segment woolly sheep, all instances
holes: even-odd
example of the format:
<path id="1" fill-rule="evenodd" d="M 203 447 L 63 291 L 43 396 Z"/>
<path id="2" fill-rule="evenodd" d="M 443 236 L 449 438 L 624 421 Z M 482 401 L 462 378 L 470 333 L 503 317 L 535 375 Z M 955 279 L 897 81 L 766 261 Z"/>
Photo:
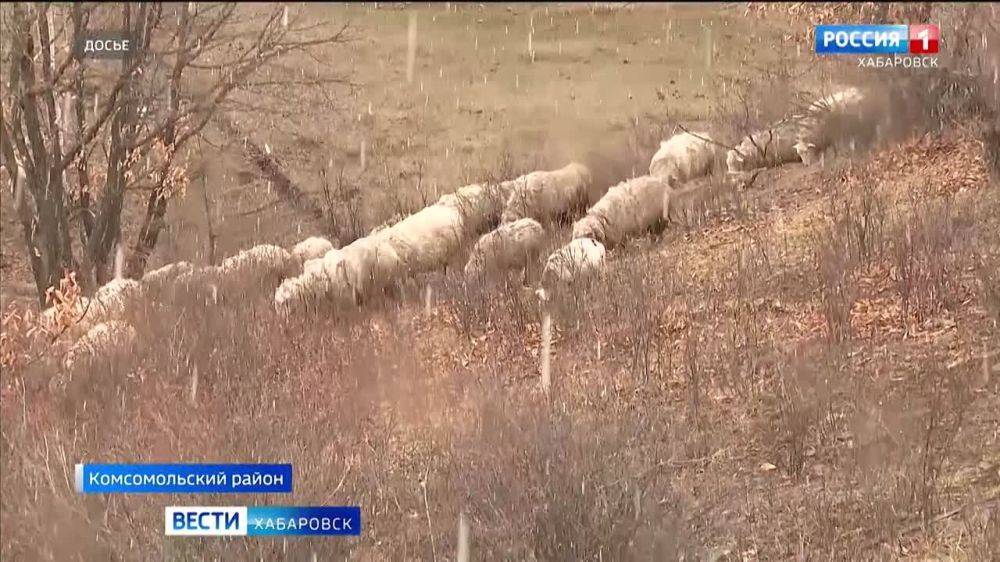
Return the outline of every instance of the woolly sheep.
<path id="1" fill-rule="evenodd" d="M 795 148 L 803 162 L 808 165 L 815 163 L 826 149 L 839 142 L 850 141 L 864 133 L 874 131 L 878 121 L 873 115 L 865 115 L 863 104 L 866 98 L 859 89 L 851 87 L 814 102 L 808 108 L 805 116 L 801 118 L 800 127 Z"/>
<path id="2" fill-rule="evenodd" d="M 325 252 L 322 256 L 310 259 L 305 261 L 303 268 L 303 273 L 318 272 L 322 272 L 323 270 L 324 258 L 326 254 Z"/>
<path id="3" fill-rule="evenodd" d="M 318 271 L 304 273 L 299 281 L 289 281 L 280 285 L 275 293 L 275 306 L 280 310 L 289 310 L 300 296 L 306 299 L 323 292 L 334 301 L 359 303 L 368 294 L 387 287 L 407 277 L 445 267 L 467 241 L 498 219 L 505 196 L 524 180 L 520 178 L 498 184 L 467 186 L 441 198 L 437 203 L 421 210 L 386 228 L 378 229 L 335 252 L 331 250 L 323 255 L 322 265 L 312 264 L 308 268 L 322 269 L 329 283 L 325 286 L 317 276 Z M 220 269 L 238 269 L 227 261 Z M 313 279 L 307 286 L 306 278 Z"/>
<path id="4" fill-rule="evenodd" d="M 445 205 L 432 205 L 404 219 L 383 233 L 383 238 L 393 249 L 410 274 L 432 271 L 445 266 L 449 260 L 461 247 L 463 242 L 467 238 L 462 214 L 455 208 Z"/>
<path id="5" fill-rule="evenodd" d="M 292 256 L 302 262 L 316 258 L 321 258 L 330 250 L 334 247 L 330 241 L 324 238 L 314 236 L 305 239 L 294 245 L 291 251 Z"/>
<path id="6" fill-rule="evenodd" d="M 653 226 L 661 219 L 664 193 L 668 187 L 667 180 L 653 176 L 642 176 L 624 181 L 611 188 L 586 214 L 573 225 L 572 234 L 573 238 L 592 238 L 605 244 L 612 245 L 622 242 L 629 236 L 639 233 Z"/>
<path id="7" fill-rule="evenodd" d="M 252 247 L 226 259 L 217 267 L 216 273 L 219 283 L 224 287 L 238 284 L 242 286 L 249 282 L 264 286 L 275 287 L 285 278 L 296 273 L 297 261 L 287 250 L 277 246 L 266 244 Z"/>
<path id="8" fill-rule="evenodd" d="M 668 140 L 661 142 L 661 146 L 652 159 L 649 167 L 650 175 L 664 179 L 674 186 L 694 178 L 706 175 L 711 172 L 716 163 L 724 157 L 721 147 L 717 145 L 709 134 L 704 132 L 691 133 L 685 132 L 673 136 Z"/>
<path id="9" fill-rule="evenodd" d="M 275 308 L 279 314 L 286 316 L 312 303 L 317 302 L 329 296 L 331 291 L 331 282 L 322 267 L 322 259 L 309 261 L 318 263 L 319 267 L 310 267 L 301 275 L 284 280 L 275 292 L 274 301 Z"/>
<path id="10" fill-rule="evenodd" d="M 210 266 L 206 266 L 200 267 L 196 266 L 190 271 L 184 273 L 178 276 L 174 284 L 175 290 L 179 290 L 194 296 L 206 304 L 210 302 L 214 304 L 218 302 L 219 292 L 219 281 L 220 277 L 218 267 Z"/>
<path id="11" fill-rule="evenodd" d="M 274 302 L 276 310 L 281 314 L 286 315 L 301 307 L 309 304 L 314 300 L 318 300 L 330 295 L 330 279 L 327 275 L 324 268 L 324 256 L 307 260 L 304 264 L 304 272 L 300 275 L 285 279 L 275 292 Z M 340 252 L 338 250 L 331 248 L 328 252 Z"/>
<path id="12" fill-rule="evenodd" d="M 330 249 L 323 257 L 319 259 L 320 266 L 325 274 L 331 279 L 334 275 L 338 264 L 344 257 L 344 250 L 340 249 Z M 310 265 L 311 259 L 304 268 L 307 272 L 310 267 L 315 267 Z"/>
<path id="13" fill-rule="evenodd" d="M 98 289 L 91 300 L 87 320 L 93 323 L 110 320 L 117 320 L 129 309 L 137 304 L 144 296 L 144 287 L 136 280 L 124 278 L 116 278 Z"/>
<path id="14" fill-rule="evenodd" d="M 544 242 L 545 232 L 541 224 L 533 219 L 525 218 L 516 221 L 503 224 L 493 231 L 482 236 L 475 244 L 464 270 L 465 275 L 474 275 L 514 268 L 522 268 L 537 258 Z"/>
<path id="15" fill-rule="evenodd" d="M 728 151 L 726 156 L 727 170 L 732 173 L 747 171 L 759 168 L 779 166 L 783 164 L 800 160 L 799 154 L 795 147 L 797 140 L 797 127 L 793 121 L 784 121 L 767 129 L 755 132 L 747 136 L 732 150 Z"/>
<path id="16" fill-rule="evenodd" d="M 68 369 L 81 362 L 94 357 L 104 357 L 125 351 L 134 346 L 137 338 L 136 329 L 125 321 L 108 321 L 96 324 L 85 333 L 68 351 L 64 360 L 64 365 Z"/>
<path id="17" fill-rule="evenodd" d="M 146 272 L 142 278 L 143 284 L 158 289 L 162 289 L 182 275 L 191 272 L 194 268 L 192 263 L 185 261 L 172 263 L 151 271 Z"/>
<path id="18" fill-rule="evenodd" d="M 364 296 L 382 286 L 389 284 L 402 275 L 403 266 L 392 247 L 385 242 L 384 230 L 377 234 L 359 239 L 341 249 L 331 249 L 321 257 L 308 260 L 304 265 L 304 271 L 301 275 L 284 280 L 275 291 L 274 306 L 279 314 L 288 315 L 318 301 L 326 299 L 339 304 L 358 304 Z"/>
<path id="19" fill-rule="evenodd" d="M 406 264 L 387 239 L 390 229 L 378 234 L 359 239 L 344 247 L 340 253 L 324 257 L 324 269 L 330 282 L 331 296 L 338 302 L 352 302 L 358 304 L 368 294 L 385 287 L 402 278 L 406 273 Z"/>
<path id="20" fill-rule="evenodd" d="M 571 163 L 564 167 L 551 171 L 538 171 L 527 174 L 522 182 L 515 185 L 507 200 L 501 219 L 504 224 L 524 218 L 532 218 L 542 221 L 552 220 L 574 209 L 586 207 L 588 192 L 591 181 L 591 173 L 587 167 L 578 163 Z"/>
<path id="21" fill-rule="evenodd" d="M 506 182 L 496 185 L 486 185 L 474 184 L 460 188 L 453 193 L 447 194 L 441 197 L 437 204 L 454 209 L 460 212 L 468 236 L 473 236 L 483 232 L 498 221 L 503 208 L 504 201 L 512 188 L 511 184 Z"/>
<path id="22" fill-rule="evenodd" d="M 568 283 L 588 277 L 600 269 L 603 264 L 606 252 L 604 245 L 597 241 L 589 238 L 576 238 L 549 256 L 542 274 L 542 286 L 550 286 L 557 283 Z"/>
<path id="23" fill-rule="evenodd" d="M 334 301 L 340 303 L 357 303 L 361 295 L 353 284 L 349 282 L 349 278 L 356 278 L 361 276 L 354 271 L 365 264 L 350 264 L 345 261 L 348 257 L 352 260 L 357 260 L 361 258 L 358 246 L 365 243 L 361 241 L 373 236 L 356 240 L 343 249 L 334 249 L 327 252 L 322 259 L 322 270 L 328 281 L 327 290 L 327 296 Z"/>

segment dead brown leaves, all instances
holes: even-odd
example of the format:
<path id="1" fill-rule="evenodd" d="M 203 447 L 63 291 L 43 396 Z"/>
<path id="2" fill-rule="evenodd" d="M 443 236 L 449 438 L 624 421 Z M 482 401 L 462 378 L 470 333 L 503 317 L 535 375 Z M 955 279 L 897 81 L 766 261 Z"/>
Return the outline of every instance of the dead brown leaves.
<path id="1" fill-rule="evenodd" d="M 952 136 L 937 136 L 925 135 L 900 145 L 875 153 L 870 160 L 860 167 L 846 169 L 839 179 L 849 187 L 856 187 L 863 181 L 886 186 L 888 192 L 906 196 L 905 198 L 925 199 L 952 195 L 966 190 L 982 188 L 988 185 L 988 171 L 983 157 L 980 143 L 968 133 Z"/>
<path id="2" fill-rule="evenodd" d="M 22 309 L 12 302 L 0 318 L 0 365 L 5 370 L 12 369 L 23 364 L 27 360 L 30 343 L 30 331 L 33 327 L 30 313 Z"/>
<path id="3" fill-rule="evenodd" d="M 55 335 L 69 328 L 78 322 L 80 314 L 82 291 L 76 279 L 76 272 L 68 271 L 61 280 L 58 288 L 50 287 L 46 292 L 46 302 L 52 307 L 54 314 L 52 325 L 41 327 Z"/>

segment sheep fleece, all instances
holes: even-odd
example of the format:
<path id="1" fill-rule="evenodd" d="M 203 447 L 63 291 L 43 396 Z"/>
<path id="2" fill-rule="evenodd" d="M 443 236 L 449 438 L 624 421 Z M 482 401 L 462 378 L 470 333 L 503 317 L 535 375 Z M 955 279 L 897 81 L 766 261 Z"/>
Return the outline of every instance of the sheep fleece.
<path id="1" fill-rule="evenodd" d="M 703 132 L 689 133 L 685 132 L 673 136 L 668 140 L 661 142 L 661 146 L 652 159 L 649 167 L 650 175 L 665 179 L 673 185 L 710 173 L 715 163 L 723 157 L 722 149 L 714 143 L 712 137 L 707 133 Z"/>
<path id="2" fill-rule="evenodd" d="M 549 280 L 566 283 L 591 275 L 602 267 L 606 252 L 605 247 L 598 241 L 588 238 L 579 238 L 573 240 L 548 257 L 543 273 L 543 280 Z"/>
<path id="3" fill-rule="evenodd" d="M 657 223 L 662 215 L 664 193 L 668 186 L 667 181 L 661 177 L 649 176 L 641 176 L 620 183 L 613 187 L 588 211 L 586 216 L 577 221 L 573 227 L 573 238 L 594 238 L 606 244 L 618 244 L 630 236 L 644 231 Z"/>
<path id="4" fill-rule="evenodd" d="M 482 236 L 475 244 L 465 269 L 466 275 L 485 271 L 495 271 L 525 266 L 527 262 L 538 254 L 544 241 L 545 231 L 537 220 L 525 218 L 512 222 L 503 224 L 496 229 Z"/>
<path id="5" fill-rule="evenodd" d="M 501 220 L 505 223 L 524 218 L 532 218 L 542 221 L 550 220 L 577 207 L 583 207 L 586 203 L 591 177 L 589 170 L 581 164 L 572 163 L 560 169 L 552 171 L 538 171 L 527 174 L 524 178 L 512 191 L 507 201 Z"/>

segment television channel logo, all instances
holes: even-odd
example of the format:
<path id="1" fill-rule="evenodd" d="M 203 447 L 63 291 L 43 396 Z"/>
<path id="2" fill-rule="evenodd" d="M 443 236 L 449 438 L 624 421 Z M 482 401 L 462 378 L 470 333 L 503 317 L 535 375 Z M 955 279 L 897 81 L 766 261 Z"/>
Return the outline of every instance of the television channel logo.
<path id="1" fill-rule="evenodd" d="M 938 26 L 933 24 L 928 24 L 924 25 L 909 25 L 909 42 L 910 46 L 909 50 L 910 54 L 935 54 L 939 53 L 940 33 Z"/>
<path id="2" fill-rule="evenodd" d="M 170 536 L 359 536 L 361 532 L 361 511 L 359 506 L 238 506 L 218 507 L 196 506 L 170 506 L 165 508 L 165 535 Z"/>
<path id="3" fill-rule="evenodd" d="M 915 55 L 938 54 L 940 45 L 940 32 L 938 26 L 933 24 L 919 25 L 894 24 L 890 25 L 818 25 L 815 29 L 815 48 L 817 54 L 878 55 Z"/>

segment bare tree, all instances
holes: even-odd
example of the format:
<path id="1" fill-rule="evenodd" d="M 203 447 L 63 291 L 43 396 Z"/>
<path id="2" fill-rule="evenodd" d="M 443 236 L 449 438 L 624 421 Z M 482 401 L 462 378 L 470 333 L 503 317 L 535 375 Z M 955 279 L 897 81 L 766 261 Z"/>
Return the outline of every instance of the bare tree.
<path id="1" fill-rule="evenodd" d="M 7 169 L 40 301 L 68 270 L 77 271 L 89 290 L 109 279 L 112 252 L 122 241 L 122 211 L 131 193 L 145 201 L 145 210 L 126 259 L 125 276 L 140 277 L 163 229 L 169 201 L 186 188 L 185 145 L 200 135 L 213 116 L 224 110 L 232 93 L 274 84 L 275 80 L 254 80 L 281 58 L 320 46 L 348 41 L 348 23 L 325 35 L 319 25 L 304 25 L 283 6 L 267 7 L 188 3 L 9 4 L 2 7 L 0 70 L 5 82 L 0 107 L 0 163 Z M 128 35 L 131 45 L 119 61 L 97 61 L 81 57 L 80 42 L 97 29 L 117 29 Z"/>

